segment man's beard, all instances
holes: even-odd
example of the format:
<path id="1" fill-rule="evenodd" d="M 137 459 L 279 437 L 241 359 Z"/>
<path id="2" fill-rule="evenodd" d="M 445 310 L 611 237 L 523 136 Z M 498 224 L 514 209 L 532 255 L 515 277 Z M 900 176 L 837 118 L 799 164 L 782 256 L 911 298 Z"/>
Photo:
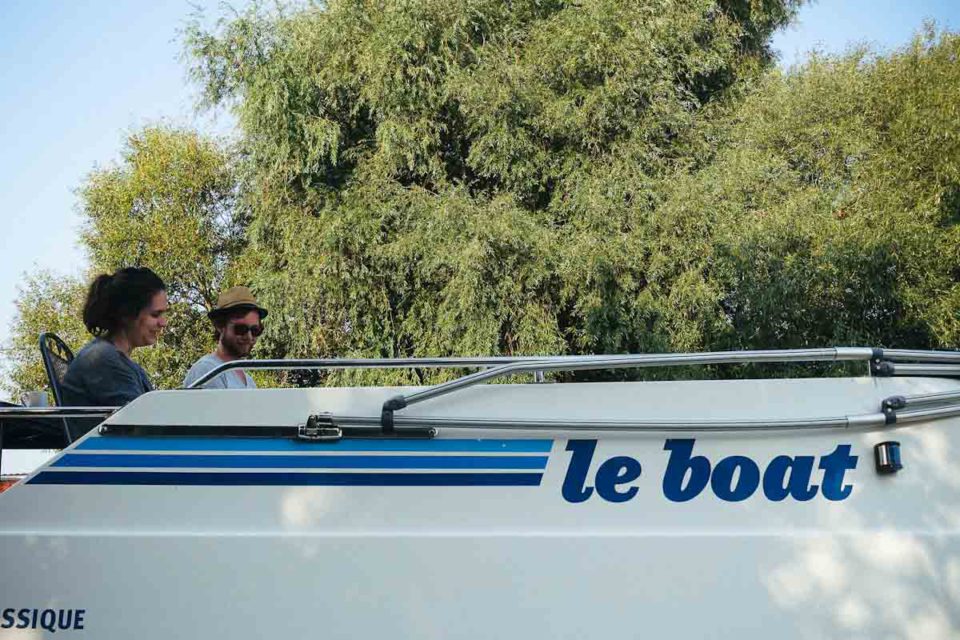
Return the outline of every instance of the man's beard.
<path id="1" fill-rule="evenodd" d="M 244 347 L 228 339 L 223 339 L 221 343 L 224 350 L 228 355 L 234 358 L 243 358 L 249 355 L 252 349 L 252 345 L 249 347 Z"/>

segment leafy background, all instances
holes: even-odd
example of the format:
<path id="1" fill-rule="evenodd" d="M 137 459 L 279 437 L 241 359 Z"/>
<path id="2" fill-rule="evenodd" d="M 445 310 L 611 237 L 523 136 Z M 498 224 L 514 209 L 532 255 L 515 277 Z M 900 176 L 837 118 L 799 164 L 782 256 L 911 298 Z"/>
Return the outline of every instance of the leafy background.
<path id="1" fill-rule="evenodd" d="M 158 125 L 134 132 L 117 165 L 92 172 L 80 191 L 92 274 L 131 264 L 151 265 L 171 285 L 172 325 L 157 347 L 134 352 L 161 387 L 178 386 L 190 363 L 213 344 L 204 314 L 221 287 L 249 283 L 272 313 L 257 353 L 260 357 L 416 356 L 650 352 L 855 345 L 952 349 L 958 339 L 958 219 L 960 215 L 960 38 L 930 26 L 901 50 L 879 56 L 864 48 L 841 56 L 815 56 L 789 72 L 775 68 L 769 48 L 770 35 L 794 16 L 799 2 L 766 0 L 665 3 L 646 0 L 518 1 L 480 0 L 338 1 L 325 5 L 257 6 L 225 16 L 212 30 L 195 21 L 184 34 L 185 54 L 206 106 L 231 108 L 238 117 L 240 138 L 229 143 Z M 86 340 L 78 318 L 85 284 L 36 273 L 24 285 L 9 346 L 13 364 L 7 385 L 14 390 L 44 386 L 35 339 L 40 330 L 56 330 L 77 348 Z M 338 373 L 320 377 L 262 380 L 264 384 L 426 383 L 450 374 L 415 372 Z M 755 375 L 757 370 L 709 369 L 695 375 Z"/>

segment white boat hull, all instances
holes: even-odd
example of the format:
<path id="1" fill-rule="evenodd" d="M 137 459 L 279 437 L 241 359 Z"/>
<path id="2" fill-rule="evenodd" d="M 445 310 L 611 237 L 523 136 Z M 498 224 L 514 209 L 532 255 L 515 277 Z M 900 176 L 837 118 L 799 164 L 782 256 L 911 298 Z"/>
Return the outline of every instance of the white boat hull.
<path id="1" fill-rule="evenodd" d="M 953 418 L 901 426 L 734 432 L 704 430 L 664 433 L 488 431 L 445 429 L 434 440 L 349 440 L 324 445 L 276 439 L 87 436 L 0 498 L 0 638 L 51 637 L 125 638 L 321 636 L 325 638 L 660 637 L 709 638 L 960 637 L 960 479 L 954 459 L 960 450 L 960 420 Z M 526 418 L 559 417 L 777 419 L 869 414 L 889 395 L 955 390 L 960 385 L 947 379 L 849 379 L 491 386 L 416 407 L 420 416 Z M 373 415 L 395 389 L 159 392 L 145 396 L 110 419 L 121 424 L 294 424 L 312 412 Z M 899 441 L 904 469 L 897 474 L 878 474 L 872 457 L 875 443 Z"/>

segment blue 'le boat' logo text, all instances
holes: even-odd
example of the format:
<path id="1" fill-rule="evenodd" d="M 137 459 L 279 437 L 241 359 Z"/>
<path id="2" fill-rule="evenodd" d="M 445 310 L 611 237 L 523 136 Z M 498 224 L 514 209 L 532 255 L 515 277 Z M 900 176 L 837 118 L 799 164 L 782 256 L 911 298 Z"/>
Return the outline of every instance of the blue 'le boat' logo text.
<path id="1" fill-rule="evenodd" d="M 751 497 L 762 486 L 763 495 L 770 501 L 782 501 L 788 498 L 798 501 L 808 501 L 820 494 L 829 501 L 843 501 L 851 495 L 853 486 L 844 482 L 846 472 L 856 469 L 858 456 L 851 455 L 851 444 L 840 444 L 829 454 L 820 456 L 818 465 L 816 456 L 776 456 L 763 471 L 754 459 L 738 455 L 726 457 L 713 465 L 706 456 L 693 454 L 695 439 L 667 439 L 663 447 L 669 456 L 662 482 L 663 495 L 672 502 L 686 502 L 700 495 L 708 487 L 717 498 L 730 502 L 739 502 Z M 597 440 L 569 440 L 566 450 L 572 453 L 562 487 L 562 495 L 567 502 L 578 503 L 590 500 L 594 493 L 607 502 L 625 502 L 633 499 L 639 490 L 635 483 L 642 475 L 642 464 L 637 460 L 627 456 L 612 457 L 599 464 L 591 484 L 588 477 L 597 445 Z M 819 484 L 812 483 L 815 465 L 822 473 Z"/>

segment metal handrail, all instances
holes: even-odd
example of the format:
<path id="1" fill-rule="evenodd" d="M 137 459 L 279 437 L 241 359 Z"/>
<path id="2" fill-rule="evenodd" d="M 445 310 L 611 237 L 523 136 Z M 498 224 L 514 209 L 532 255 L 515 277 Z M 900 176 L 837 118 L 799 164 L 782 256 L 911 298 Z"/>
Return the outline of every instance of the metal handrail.
<path id="1" fill-rule="evenodd" d="M 909 407 L 920 407 L 925 406 L 940 405 L 953 402 L 960 402 L 960 391 L 947 391 L 925 394 L 905 395 L 898 395 L 889 397 L 883 400 L 881 406 L 884 411 L 888 411 L 902 409 Z"/>
<path id="2" fill-rule="evenodd" d="M 630 432 L 710 431 L 715 432 L 790 430 L 797 429 L 864 428 L 878 427 L 887 424 L 888 419 L 882 412 L 852 416 L 837 416 L 803 419 L 767 420 L 708 419 L 698 420 L 582 420 L 568 419 L 560 420 L 453 417 L 414 417 L 394 416 L 394 426 L 398 434 L 407 429 L 493 429 L 529 431 L 607 431 Z M 380 419 L 368 416 L 332 416 L 332 424 L 338 427 L 368 427 L 372 430 L 380 426 Z"/>
<path id="3" fill-rule="evenodd" d="M 544 360 L 544 356 L 522 356 L 518 357 L 469 357 L 427 358 L 390 358 L 376 359 L 354 358 L 314 359 L 289 359 L 235 360 L 219 365 L 196 380 L 185 388 L 190 389 L 198 388 L 210 380 L 226 372 L 237 369 L 258 370 L 298 370 L 343 369 L 359 368 L 364 369 L 415 368 L 459 368 L 492 367 L 515 362 Z M 579 356 L 558 356 L 562 357 L 581 357 Z"/>
<path id="4" fill-rule="evenodd" d="M 58 406 L 48 407 L 3 406 L 0 410 L 0 459 L 1 461 L 4 448 L 4 422 L 10 420 L 26 420 L 39 421 L 41 425 L 47 420 L 56 420 L 59 424 L 66 418 L 107 418 L 120 407 L 62 407 Z M 71 441 L 68 430 L 64 427 L 65 442 L 69 445 Z"/>
<path id="5" fill-rule="evenodd" d="M 900 412 L 906 405 L 891 407 L 884 403 L 881 413 L 802 420 L 758 421 L 717 420 L 689 421 L 506 420 L 479 418 L 436 418 L 395 416 L 394 412 L 412 405 L 459 391 L 492 379 L 533 372 L 537 381 L 543 380 L 543 372 L 727 364 L 858 361 L 884 365 L 876 372 L 888 375 L 931 375 L 960 373 L 960 352 L 877 349 L 865 347 L 838 347 L 819 349 L 771 350 L 666 354 L 646 354 L 558 356 L 350 359 L 240 360 L 221 364 L 187 387 L 197 388 L 224 372 L 236 369 L 262 370 L 379 368 L 478 368 L 483 370 L 406 395 L 398 395 L 384 402 L 380 417 L 337 416 L 332 418 L 339 426 L 380 427 L 385 435 L 399 428 L 482 428 L 602 430 L 677 430 L 704 429 L 723 430 L 801 428 L 832 428 L 856 426 L 873 426 L 960 415 L 960 403 L 949 403 L 960 398 L 960 393 L 927 394 L 927 399 L 911 398 L 914 406 L 948 404 L 929 410 Z"/>
<path id="6" fill-rule="evenodd" d="M 960 416 L 960 401 L 949 405 L 920 410 L 792 419 L 730 419 L 627 420 L 494 418 L 421 416 L 417 417 L 395 416 L 395 436 L 404 436 L 419 431 L 423 437 L 434 437 L 440 428 L 458 430 L 476 430 L 630 432 L 654 433 L 669 432 L 747 432 L 826 429 L 873 429 Z M 380 421 L 377 416 L 337 416 L 322 414 L 335 435 L 322 439 L 329 441 L 347 436 L 368 437 L 382 433 Z M 234 436 L 263 435 L 255 432 L 263 429 L 288 431 L 290 436 L 297 437 L 304 425 L 259 425 L 254 427 L 222 426 L 223 430 Z M 132 425 L 143 435 L 184 435 L 183 430 L 195 428 L 187 425 L 139 425 Z M 115 435 L 123 434 L 127 425 L 111 425 L 110 430 L 100 432 Z M 204 425 L 203 435 L 207 435 L 216 425 Z"/>
<path id="7" fill-rule="evenodd" d="M 7 419 L 34 419 L 40 417 L 61 418 L 108 417 L 121 407 L 18 407 L 0 407 L 0 418 Z"/>
<path id="8" fill-rule="evenodd" d="M 885 365 L 885 374 L 893 376 L 930 376 L 934 377 L 943 376 L 949 377 L 960 376 L 960 364 L 939 364 L 930 362 L 920 363 L 906 363 L 885 361 L 883 364 Z"/>
<path id="9" fill-rule="evenodd" d="M 952 417 L 960 415 L 960 403 L 951 405 L 905 412 L 899 412 L 893 413 L 892 418 L 888 414 L 887 419 L 887 423 L 903 424 L 927 420 L 933 420 Z"/>
<path id="10" fill-rule="evenodd" d="M 823 361 L 870 361 L 876 354 L 873 348 L 838 348 L 789 350 L 771 350 L 669 354 L 641 354 L 618 356 L 601 356 L 575 357 L 571 359 L 546 359 L 530 362 L 515 362 L 478 372 L 410 394 L 395 396 L 383 404 L 381 420 L 385 431 L 392 430 L 393 412 L 411 405 L 448 394 L 492 379 L 529 371 L 567 371 L 624 368 L 658 367 L 715 364 L 776 363 Z"/>
<path id="11" fill-rule="evenodd" d="M 768 350 L 667 354 L 582 355 L 576 356 L 516 356 L 405 358 L 388 358 L 376 359 L 360 358 L 235 360 L 219 365 L 186 387 L 191 389 L 199 387 L 223 373 L 237 369 L 262 370 L 304 370 L 360 368 L 365 369 L 408 368 L 492 368 L 508 364 L 541 362 L 560 363 L 586 363 L 643 359 L 646 363 L 618 364 L 625 367 L 654 366 L 680 366 L 700 364 L 827 361 L 864 361 L 960 363 L 960 351 L 930 351 L 870 348 L 866 347 L 837 347 L 824 349 Z M 898 365 L 898 371 L 907 372 L 903 367 L 912 365 Z"/>
<path id="12" fill-rule="evenodd" d="M 929 351 L 894 349 L 877 349 L 878 354 L 880 359 L 896 362 L 918 362 L 941 363 L 953 363 L 960 364 L 960 351 Z"/>

